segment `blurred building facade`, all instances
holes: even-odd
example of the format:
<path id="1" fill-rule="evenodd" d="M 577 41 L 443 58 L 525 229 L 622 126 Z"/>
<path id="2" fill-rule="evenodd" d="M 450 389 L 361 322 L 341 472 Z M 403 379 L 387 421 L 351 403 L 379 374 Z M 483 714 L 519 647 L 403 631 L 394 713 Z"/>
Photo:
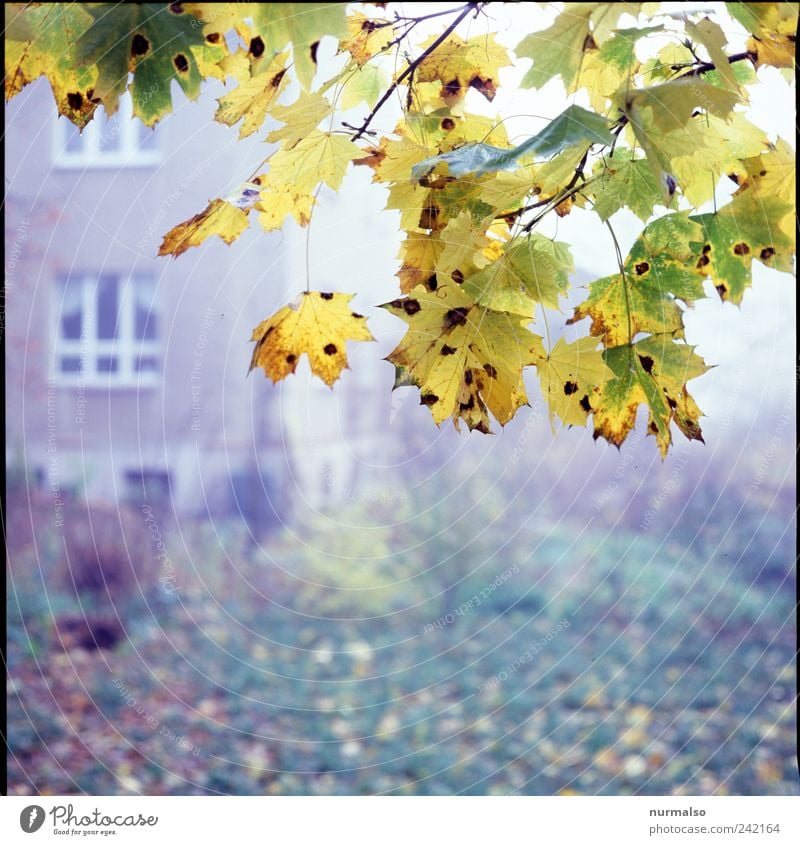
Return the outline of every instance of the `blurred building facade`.
<path id="1" fill-rule="evenodd" d="M 294 297 L 305 250 L 304 233 L 297 229 L 266 235 L 255 226 L 230 248 L 215 237 L 177 259 L 156 257 L 164 232 L 202 210 L 211 198 L 234 192 L 264 155 L 264 142 L 256 138 L 238 140 L 238 131 L 213 123 L 214 96 L 183 104 L 152 131 L 131 117 L 129 99 L 112 119 L 96 119 L 82 134 L 57 114 L 49 86 L 41 79 L 9 104 L 6 115 L 7 377 L 7 458 L 17 475 L 55 495 L 74 490 L 96 500 L 165 500 L 180 514 L 235 510 L 256 521 L 284 520 L 290 512 L 288 489 L 318 504 L 352 483 L 355 457 L 341 446 L 342 428 L 350 428 L 364 441 L 384 423 L 363 401 L 364 387 L 374 378 L 374 361 L 356 376 L 350 370 L 337 386 L 334 406 L 303 416 L 318 391 L 304 372 L 275 388 L 258 371 L 247 378 L 251 348 L 247 341 L 255 324 Z M 323 232 L 315 242 L 324 254 L 331 251 L 330 237 Z M 331 281 L 330 273 L 322 273 L 321 286 Z"/>

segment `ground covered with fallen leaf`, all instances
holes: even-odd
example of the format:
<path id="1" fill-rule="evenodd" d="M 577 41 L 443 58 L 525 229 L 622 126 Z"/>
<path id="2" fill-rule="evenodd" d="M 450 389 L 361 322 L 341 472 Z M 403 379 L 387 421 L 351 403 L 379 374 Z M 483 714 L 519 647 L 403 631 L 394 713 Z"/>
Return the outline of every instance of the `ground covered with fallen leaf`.
<path id="1" fill-rule="evenodd" d="M 736 530 L 684 520 L 693 541 L 584 520 L 549 522 L 546 515 L 474 531 L 463 521 L 409 554 L 407 530 L 398 517 L 407 503 L 392 503 L 393 525 L 380 528 L 384 505 L 372 502 L 298 537 L 286 531 L 253 543 L 237 524 L 183 524 L 181 534 L 165 532 L 173 570 L 158 590 L 117 604 L 126 631 L 110 648 L 88 648 L 58 620 L 75 617 L 77 604 L 55 588 L 56 537 L 16 547 L 9 593 L 9 787 L 12 794 L 790 794 L 800 793 L 795 757 L 794 581 L 786 522 L 755 507 L 739 513 Z M 443 502 L 426 515 L 416 514 L 418 533 L 442 518 Z"/>

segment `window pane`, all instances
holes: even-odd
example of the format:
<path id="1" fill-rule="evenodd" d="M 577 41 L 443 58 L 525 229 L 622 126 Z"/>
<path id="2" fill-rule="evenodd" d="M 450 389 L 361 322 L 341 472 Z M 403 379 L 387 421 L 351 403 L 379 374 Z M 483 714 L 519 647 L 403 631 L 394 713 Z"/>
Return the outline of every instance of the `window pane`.
<path id="1" fill-rule="evenodd" d="M 65 133 L 66 137 L 65 149 L 68 153 L 75 154 L 79 154 L 83 152 L 85 148 L 89 130 L 88 127 L 82 134 L 75 125 L 68 121 L 67 122 Z"/>
<path id="2" fill-rule="evenodd" d="M 135 370 L 140 373 L 145 372 L 158 372 L 158 358 L 155 356 L 144 356 L 142 357 L 137 357 L 135 361 Z"/>
<path id="3" fill-rule="evenodd" d="M 118 371 L 118 358 L 115 356 L 99 356 L 97 362 L 97 371 L 103 373 L 113 373 Z"/>
<path id="4" fill-rule="evenodd" d="M 97 292 L 97 339 L 112 339 L 117 337 L 119 302 L 118 279 L 113 276 L 99 276 Z"/>
<path id="5" fill-rule="evenodd" d="M 77 373 L 82 372 L 82 360 L 80 356 L 64 356 L 60 362 L 60 371 L 66 373 Z"/>
<path id="6" fill-rule="evenodd" d="M 97 122 L 97 130 L 99 133 L 99 149 L 101 153 L 112 153 L 118 151 L 120 147 L 121 124 L 120 117 L 117 115 L 109 119 L 98 114 L 94 117 Z"/>
<path id="7" fill-rule="evenodd" d="M 61 306 L 60 333 L 60 338 L 71 340 L 77 340 L 81 338 L 83 321 L 82 308 L 82 277 L 63 279 L 64 288 Z"/>
<path id="8" fill-rule="evenodd" d="M 135 313 L 134 326 L 134 338 L 138 340 L 155 340 L 157 336 L 157 321 L 154 306 L 155 280 L 149 277 L 135 277 L 132 282 Z"/>

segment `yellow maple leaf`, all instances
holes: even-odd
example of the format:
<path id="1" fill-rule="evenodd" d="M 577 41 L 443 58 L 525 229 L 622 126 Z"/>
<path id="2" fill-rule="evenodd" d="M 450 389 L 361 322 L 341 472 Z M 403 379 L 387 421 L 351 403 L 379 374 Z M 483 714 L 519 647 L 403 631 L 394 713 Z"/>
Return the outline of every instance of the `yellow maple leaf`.
<path id="1" fill-rule="evenodd" d="M 267 137 L 267 142 L 275 142 L 284 141 L 285 149 L 291 150 L 314 131 L 321 121 L 331 114 L 332 107 L 329 101 L 321 94 L 302 91 L 297 100 L 287 106 L 276 106 L 271 113 L 272 117 L 286 125 L 271 132 Z"/>
<path id="2" fill-rule="evenodd" d="M 460 418 L 470 427 L 488 433 L 486 409 L 503 425 L 511 419 L 518 408 L 528 401 L 521 373 L 524 367 L 534 363 L 543 355 L 541 339 L 525 328 L 526 319 L 479 307 L 453 283 L 439 286 L 433 293 L 421 285 L 408 295 L 383 306 L 407 323 L 410 329 L 387 359 L 396 366 L 396 386 L 411 384 L 420 387 L 422 404 L 429 408 L 437 425 L 451 416 L 457 429 Z"/>
<path id="3" fill-rule="evenodd" d="M 499 69 L 512 63 L 506 48 L 497 44 L 493 35 L 482 35 L 465 40 L 453 33 L 418 65 L 415 74 L 415 82 L 441 82 L 440 98 L 449 104 L 464 97 L 469 88 L 477 90 L 490 101 L 494 99 L 499 78 Z M 424 49 L 434 42 L 434 36 L 420 46 Z"/>
<path id="4" fill-rule="evenodd" d="M 239 134 L 240 139 L 246 137 L 260 129 L 272 105 L 280 95 L 288 82 L 286 67 L 287 52 L 279 53 L 266 62 L 252 63 L 243 50 L 228 56 L 219 63 L 225 75 L 234 77 L 238 82 L 238 86 L 219 99 L 215 119 L 219 122 L 231 127 L 243 119 Z"/>
<path id="5" fill-rule="evenodd" d="M 402 261 L 402 265 L 397 274 L 402 292 L 406 293 L 419 285 L 428 283 L 431 278 L 435 282 L 436 261 L 445 247 L 438 234 L 433 235 L 426 233 L 413 231 L 408 233 L 401 246 L 398 258 Z"/>
<path id="6" fill-rule="evenodd" d="M 591 400 L 595 392 L 614 375 L 605 363 L 602 353 L 597 348 L 598 342 L 596 337 L 581 338 L 572 343 L 567 343 L 562 336 L 548 355 L 544 356 L 536 365 L 544 397 L 548 403 L 552 428 L 555 416 L 559 416 L 564 425 L 585 425 L 588 414 L 592 412 Z"/>
<path id="7" fill-rule="evenodd" d="M 165 235 L 158 254 L 162 256 L 171 254 L 176 257 L 191 247 L 198 246 L 211 236 L 217 235 L 227 244 L 232 243 L 248 226 L 248 212 L 221 199 L 215 199 L 200 213 L 174 227 Z"/>
<path id="8" fill-rule="evenodd" d="M 262 367 L 269 378 L 276 383 L 295 371 L 302 355 L 307 354 L 312 372 L 330 386 L 339 378 L 343 369 L 347 367 L 346 341 L 370 341 L 374 339 L 366 324 L 366 317 L 352 311 L 349 304 L 354 295 L 338 293 L 311 291 L 302 293 L 297 299 L 260 323 L 253 331 L 251 340 L 256 342 L 250 366 L 251 371 L 256 367 Z"/>
<path id="9" fill-rule="evenodd" d="M 443 248 L 436 262 L 437 273 L 441 274 L 439 281 L 449 281 L 452 275 L 458 273 L 462 281 L 476 266 L 476 256 L 489 245 L 489 241 L 483 233 L 480 223 L 476 224 L 469 211 L 461 211 L 457 216 L 451 219 L 440 233 Z"/>
<path id="10" fill-rule="evenodd" d="M 359 12 L 353 12 L 346 18 L 350 37 L 341 41 L 339 51 L 345 51 L 349 52 L 358 65 L 364 65 L 385 48 L 394 39 L 394 30 L 391 22 L 384 19 L 372 19 Z"/>
<path id="11" fill-rule="evenodd" d="M 262 178 L 262 186 L 271 189 L 283 189 L 290 188 L 298 194 L 312 194 L 321 181 L 334 190 L 338 190 L 351 160 L 362 155 L 362 150 L 342 135 L 322 132 L 318 130 L 314 130 L 292 148 L 281 147 L 270 159 L 270 170 Z"/>
<path id="12" fill-rule="evenodd" d="M 279 188 L 261 190 L 259 201 L 254 207 L 259 211 L 259 222 L 266 231 L 278 230 L 283 226 L 285 221 L 289 216 L 293 217 L 299 226 L 304 227 L 309 224 L 315 200 L 312 194 L 295 191 L 291 186 L 280 186 Z"/>

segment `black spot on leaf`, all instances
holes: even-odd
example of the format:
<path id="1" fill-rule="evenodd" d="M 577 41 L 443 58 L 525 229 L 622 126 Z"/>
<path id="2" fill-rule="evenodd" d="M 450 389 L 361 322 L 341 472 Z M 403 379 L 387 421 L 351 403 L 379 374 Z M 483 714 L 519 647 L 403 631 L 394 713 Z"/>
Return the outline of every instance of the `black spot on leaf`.
<path id="1" fill-rule="evenodd" d="M 336 345 L 332 343 L 328 343 L 324 348 L 323 352 L 324 351 L 326 355 L 334 355 L 337 353 L 337 349 Z"/>
<path id="2" fill-rule="evenodd" d="M 497 378 L 497 372 L 494 366 L 486 362 L 483 367 L 484 371 L 488 374 L 490 378 L 495 379 Z"/>
<path id="3" fill-rule="evenodd" d="M 332 292 L 322 292 L 321 291 L 320 296 L 323 300 L 332 300 L 334 295 Z"/>
<path id="4" fill-rule="evenodd" d="M 258 58 L 263 55 L 265 48 L 263 40 L 260 36 L 257 36 L 251 40 L 249 46 L 249 52 L 254 58 Z"/>
<path id="5" fill-rule="evenodd" d="M 590 50 L 597 49 L 598 47 L 596 43 L 591 34 L 588 34 L 584 40 L 582 48 L 583 52 Z"/>
<path id="6" fill-rule="evenodd" d="M 294 364 L 297 359 L 297 357 L 293 354 L 288 354 L 285 359 L 286 363 L 292 365 L 290 364 Z"/>
<path id="7" fill-rule="evenodd" d="M 277 88 L 280 84 L 286 73 L 286 69 L 282 69 L 277 73 L 275 75 L 272 79 L 270 83 L 272 88 Z"/>
<path id="8" fill-rule="evenodd" d="M 578 391 L 578 386 L 576 382 L 567 381 L 564 386 L 564 391 L 565 395 L 571 395 Z"/>
<path id="9" fill-rule="evenodd" d="M 310 56 L 312 61 L 316 66 L 317 62 L 317 53 L 319 45 L 319 41 L 316 41 L 311 44 L 309 49 L 310 51 Z"/>
<path id="10" fill-rule="evenodd" d="M 82 95 L 78 91 L 73 93 L 67 93 L 67 100 L 70 107 L 74 110 L 78 110 L 82 107 L 83 101 Z"/>
<path id="11" fill-rule="evenodd" d="M 458 95 L 461 89 L 461 86 L 458 79 L 454 79 L 449 82 L 445 83 L 442 90 L 442 95 L 445 97 L 454 97 Z"/>
<path id="12" fill-rule="evenodd" d="M 143 56 L 147 54 L 150 48 L 150 42 L 144 36 L 137 32 L 132 39 L 131 48 L 131 54 L 134 56 Z"/>
<path id="13" fill-rule="evenodd" d="M 448 132 L 455 128 L 455 122 L 451 117 L 447 117 L 442 120 L 440 125 L 442 129 Z"/>
<path id="14" fill-rule="evenodd" d="M 650 265 L 646 260 L 635 265 L 635 271 L 637 275 L 642 275 L 648 272 L 650 268 Z"/>
<path id="15" fill-rule="evenodd" d="M 189 64 L 187 59 L 185 55 L 181 54 L 178 54 L 174 57 L 173 62 L 176 68 L 179 73 L 186 73 L 189 69 Z"/>
<path id="16" fill-rule="evenodd" d="M 451 277 L 454 282 L 459 285 L 464 282 L 464 274 L 459 270 L 457 269 L 452 272 Z"/>
<path id="17" fill-rule="evenodd" d="M 415 299 L 407 299 L 402 302 L 402 306 L 407 315 L 411 316 L 419 312 L 421 309 L 420 303 Z"/>
<path id="18" fill-rule="evenodd" d="M 448 356 L 456 353 L 458 351 L 454 348 L 446 344 L 441 347 L 440 354 L 443 356 Z"/>
<path id="19" fill-rule="evenodd" d="M 655 421 L 650 421 L 648 427 L 650 431 L 654 434 L 658 434 L 658 427 Z"/>
<path id="20" fill-rule="evenodd" d="M 767 261 L 772 258 L 775 254 L 775 250 L 770 246 L 765 248 L 761 250 L 760 255 L 760 259 L 763 261 Z"/>
<path id="21" fill-rule="evenodd" d="M 639 360 L 643 369 L 644 369 L 646 373 L 651 374 L 654 363 L 654 361 L 652 357 L 645 355 L 639 355 Z"/>
<path id="22" fill-rule="evenodd" d="M 219 43 L 221 37 L 219 33 L 208 33 L 205 37 L 206 41 L 211 44 L 215 44 Z"/>
<path id="23" fill-rule="evenodd" d="M 169 10 L 172 14 L 179 15 L 183 13 L 183 5 L 180 3 L 171 3 L 169 6 Z"/>
<path id="24" fill-rule="evenodd" d="M 464 380 L 465 384 L 468 386 L 472 385 L 473 381 L 473 376 L 471 370 L 465 371 Z"/>
<path id="25" fill-rule="evenodd" d="M 579 402 L 582 409 L 587 413 L 591 413 L 592 409 L 587 395 L 584 395 Z"/>
<path id="26" fill-rule="evenodd" d="M 436 205 L 430 204 L 422 209 L 420 217 L 420 228 L 431 229 L 436 228 L 439 214 L 439 209 Z"/>
<path id="27" fill-rule="evenodd" d="M 705 244 L 703 247 L 702 252 L 705 255 L 712 251 L 711 250 L 712 248 L 710 244 Z"/>
<path id="28" fill-rule="evenodd" d="M 425 284 L 430 291 L 436 291 L 438 287 L 438 282 L 436 274 L 432 274 L 427 280 Z"/>
<path id="29" fill-rule="evenodd" d="M 422 394 L 420 402 L 421 404 L 429 407 L 433 405 L 439 401 L 439 397 L 435 394 L 432 393 Z"/>
<path id="30" fill-rule="evenodd" d="M 734 245 L 733 250 L 734 254 L 741 256 L 749 254 L 750 250 L 749 246 L 745 242 L 741 242 Z"/>
<path id="31" fill-rule="evenodd" d="M 444 327 L 451 328 L 466 324 L 469 308 L 465 307 L 459 307 L 448 311 L 444 317 Z"/>
<path id="32" fill-rule="evenodd" d="M 710 263 L 710 258 L 704 254 L 698 260 L 696 266 L 699 270 L 700 269 L 706 266 Z"/>
<path id="33" fill-rule="evenodd" d="M 723 300 L 724 300 L 727 293 L 727 288 L 724 283 L 720 283 L 720 284 L 715 286 L 718 293 Z"/>
<path id="34" fill-rule="evenodd" d="M 463 411 L 471 410 L 475 404 L 474 397 L 471 396 L 467 403 L 460 403 L 460 410 Z"/>
<path id="35" fill-rule="evenodd" d="M 361 320 L 361 319 L 365 319 L 365 317 L 359 313 L 353 312 L 352 314 L 353 318 Z"/>

